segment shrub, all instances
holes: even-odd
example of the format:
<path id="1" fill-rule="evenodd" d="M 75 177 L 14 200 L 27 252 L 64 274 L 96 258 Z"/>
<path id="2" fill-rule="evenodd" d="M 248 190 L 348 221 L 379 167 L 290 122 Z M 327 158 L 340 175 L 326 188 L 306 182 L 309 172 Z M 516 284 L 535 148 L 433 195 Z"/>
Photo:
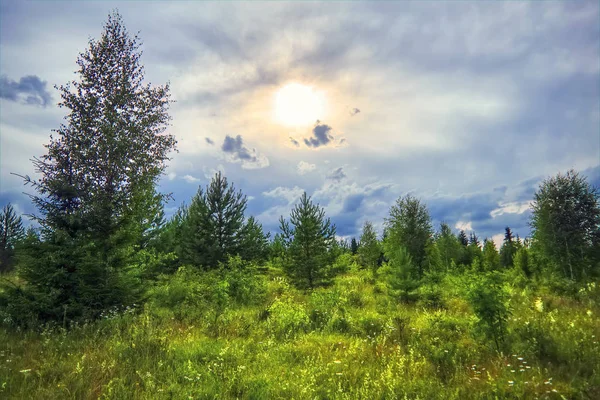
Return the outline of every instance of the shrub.
<path id="1" fill-rule="evenodd" d="M 467 296 L 470 303 L 478 319 L 478 327 L 488 338 L 493 339 L 497 350 L 500 351 L 500 343 L 503 341 L 507 331 L 507 323 L 510 312 L 507 305 L 508 297 L 502 287 L 502 279 L 500 273 L 496 272 L 492 272 L 477 277 L 471 282 Z"/>
<path id="2" fill-rule="evenodd" d="M 269 308 L 269 316 L 267 320 L 267 324 L 269 329 L 277 339 L 284 339 L 295 338 L 299 333 L 306 332 L 309 326 L 310 320 L 303 305 L 297 303 L 290 296 L 284 296 L 275 300 Z"/>

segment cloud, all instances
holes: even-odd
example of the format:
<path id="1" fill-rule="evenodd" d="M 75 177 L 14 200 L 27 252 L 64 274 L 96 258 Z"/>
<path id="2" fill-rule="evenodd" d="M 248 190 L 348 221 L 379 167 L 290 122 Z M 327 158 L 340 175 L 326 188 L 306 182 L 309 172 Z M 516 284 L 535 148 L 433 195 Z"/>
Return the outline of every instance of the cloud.
<path id="1" fill-rule="evenodd" d="M 309 172 L 314 170 L 316 167 L 316 165 L 315 164 L 311 164 L 307 162 L 303 161 L 300 161 L 297 166 L 297 168 L 299 175 L 303 175 Z"/>
<path id="2" fill-rule="evenodd" d="M 33 105 L 37 105 L 45 107 L 51 102 L 51 95 L 46 89 L 47 82 L 34 75 L 31 75 L 20 78 L 18 82 L 9 79 L 5 76 L 0 77 L 0 98 L 16 102 L 21 98 L 23 98 L 25 104 Z"/>
<path id="3" fill-rule="evenodd" d="M 266 197 L 279 198 L 285 199 L 288 204 L 292 204 L 299 200 L 305 190 L 295 185 L 293 188 L 281 187 L 281 186 L 266 192 L 261 193 Z"/>
<path id="4" fill-rule="evenodd" d="M 200 181 L 200 179 L 195 177 L 188 174 L 188 175 L 183 176 L 182 179 L 189 183 L 195 183 Z"/>
<path id="5" fill-rule="evenodd" d="M 206 144 L 207 142 L 210 145 L 214 145 L 214 141 L 211 139 L 207 137 L 205 137 Z"/>
<path id="6" fill-rule="evenodd" d="M 225 174 L 225 167 L 221 164 L 220 164 L 215 168 L 210 168 L 206 166 L 205 166 L 201 169 L 203 169 L 204 176 L 206 179 L 210 180 L 219 172 L 221 172 L 224 176 Z"/>
<path id="7" fill-rule="evenodd" d="M 176 178 L 177 174 L 173 172 L 170 172 L 167 176 L 170 181 L 174 180 Z"/>
<path id="8" fill-rule="evenodd" d="M 234 138 L 228 135 L 227 135 L 221 147 L 222 151 L 227 154 L 227 161 L 235 163 L 239 162 L 242 164 L 242 168 L 247 169 L 259 169 L 269 166 L 269 161 L 267 157 L 258 153 L 256 149 L 248 149 L 244 144 L 241 135 L 238 135 Z"/>
<path id="9" fill-rule="evenodd" d="M 350 110 L 350 113 L 349 111 L 350 116 L 354 116 L 358 114 L 359 112 L 360 114 L 360 109 L 356 108 L 354 108 Z"/>
<path id="10" fill-rule="evenodd" d="M 469 222 L 459 221 L 455 224 L 455 228 L 459 230 L 469 231 L 473 231 L 472 224 L 472 222 Z"/>
<path id="11" fill-rule="evenodd" d="M 327 174 L 326 179 L 331 180 L 335 182 L 339 182 L 343 180 L 346 176 L 346 175 L 343 170 L 343 167 L 339 167 L 339 168 L 332 170 Z"/>
<path id="12" fill-rule="evenodd" d="M 490 215 L 494 218 L 501 215 L 509 213 L 512 214 L 521 214 L 531 209 L 531 201 L 526 201 L 524 202 L 516 202 L 500 203 L 499 205 L 500 207 L 491 211 Z"/>
<path id="13" fill-rule="evenodd" d="M 300 145 L 300 143 L 295 139 L 291 137 L 289 137 L 290 141 L 295 147 L 299 147 Z"/>
<path id="14" fill-rule="evenodd" d="M 332 129 L 331 127 L 325 124 L 321 124 L 317 123 L 312 131 L 314 137 L 306 138 L 304 139 L 304 143 L 309 147 L 318 148 L 316 147 L 324 146 L 330 143 L 335 138 L 329 133 Z"/>

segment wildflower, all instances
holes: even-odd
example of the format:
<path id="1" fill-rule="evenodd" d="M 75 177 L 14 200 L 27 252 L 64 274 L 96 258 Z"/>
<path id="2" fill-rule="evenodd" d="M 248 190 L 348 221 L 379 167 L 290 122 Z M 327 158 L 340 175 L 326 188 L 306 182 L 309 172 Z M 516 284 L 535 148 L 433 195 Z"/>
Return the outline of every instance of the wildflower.
<path id="1" fill-rule="evenodd" d="M 520 361 L 523 361 L 523 357 L 518 357 L 519 362 Z"/>
<path id="2" fill-rule="evenodd" d="M 525 371 L 525 369 L 521 369 L 518 371 L 523 372 Z"/>
<path id="3" fill-rule="evenodd" d="M 511 370 L 512 373 L 516 372 L 514 371 L 516 370 Z"/>
<path id="4" fill-rule="evenodd" d="M 509 385 L 514 385 L 514 381 L 511 380 L 509 381 L 508 382 Z"/>
<path id="5" fill-rule="evenodd" d="M 535 300 L 534 304 L 535 308 L 538 312 L 543 312 L 544 308 L 543 302 L 540 296 Z"/>
<path id="6" fill-rule="evenodd" d="M 21 373 L 27 373 L 31 371 L 31 369 L 24 369 L 19 371 Z"/>

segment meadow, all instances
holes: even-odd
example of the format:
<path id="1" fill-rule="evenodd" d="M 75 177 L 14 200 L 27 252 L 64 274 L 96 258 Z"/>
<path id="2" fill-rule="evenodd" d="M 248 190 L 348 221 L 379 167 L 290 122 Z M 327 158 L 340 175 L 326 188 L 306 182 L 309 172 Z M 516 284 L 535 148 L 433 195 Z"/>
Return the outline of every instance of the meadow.
<path id="1" fill-rule="evenodd" d="M 305 292 L 293 287 L 279 268 L 272 264 L 238 273 L 215 272 L 198 274 L 192 267 L 182 267 L 173 275 L 162 275 L 153 283 L 144 306 L 106 312 L 100 320 L 87 323 L 57 323 L 33 329 L 0 328 L 0 397 L 10 399 L 353 399 L 592 399 L 600 397 L 600 327 L 598 323 L 600 288 L 596 283 L 528 282 L 513 269 L 500 273 L 501 288 L 509 314 L 507 330 L 498 347 L 482 330 L 481 319 L 475 315 L 469 293 L 481 279 L 481 273 L 465 270 L 429 276 L 413 301 L 399 301 L 384 280 L 359 266 L 346 254 L 342 271 L 329 286 Z"/>

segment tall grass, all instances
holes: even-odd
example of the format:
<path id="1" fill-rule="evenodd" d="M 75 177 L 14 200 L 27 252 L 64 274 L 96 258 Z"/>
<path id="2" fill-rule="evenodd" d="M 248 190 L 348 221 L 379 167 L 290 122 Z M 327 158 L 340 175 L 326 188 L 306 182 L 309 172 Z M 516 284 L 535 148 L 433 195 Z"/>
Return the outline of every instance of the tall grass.
<path id="1" fill-rule="evenodd" d="M 15 399 L 234 399 L 331 399 L 502 399 L 506 398 L 589 399 L 600 398 L 600 323 L 600 288 L 593 283 L 579 287 L 573 295 L 559 295 L 547 285 L 522 286 L 507 272 L 502 285 L 510 311 L 503 342 L 497 346 L 479 327 L 482 322 L 475 314 L 468 295 L 469 273 L 444 276 L 421 288 L 420 301 L 401 304 L 384 283 L 374 279 L 369 271 L 352 269 L 337 278 L 332 286 L 308 292 L 296 291 L 276 269 L 259 276 L 206 276 L 183 270 L 158 282 L 151 290 L 150 302 L 141 307 L 107 314 L 99 321 L 67 327 L 44 327 L 37 331 L 21 331 L 8 327 L 0 328 L 0 398 Z M 241 290 L 239 279 L 253 288 L 251 292 Z M 219 290 L 215 282 L 227 282 Z"/>

